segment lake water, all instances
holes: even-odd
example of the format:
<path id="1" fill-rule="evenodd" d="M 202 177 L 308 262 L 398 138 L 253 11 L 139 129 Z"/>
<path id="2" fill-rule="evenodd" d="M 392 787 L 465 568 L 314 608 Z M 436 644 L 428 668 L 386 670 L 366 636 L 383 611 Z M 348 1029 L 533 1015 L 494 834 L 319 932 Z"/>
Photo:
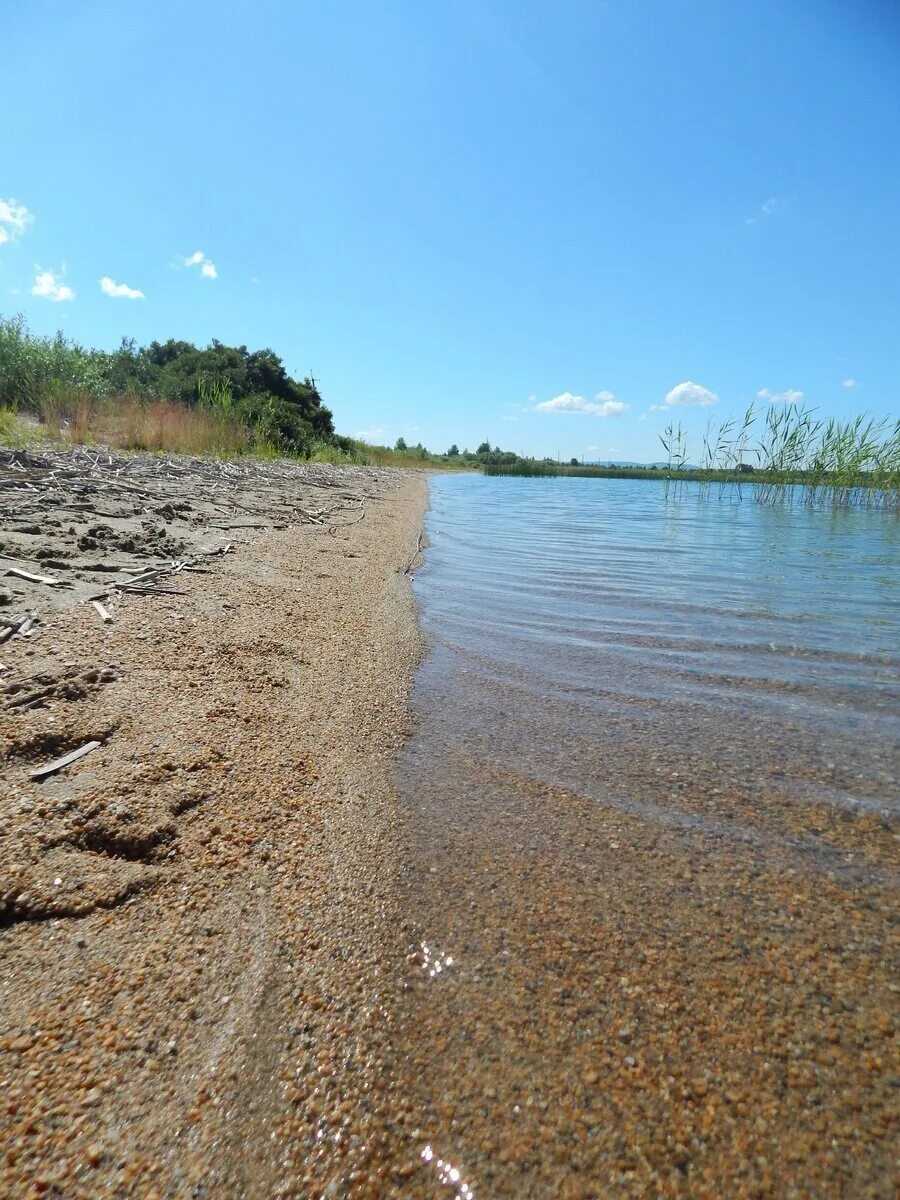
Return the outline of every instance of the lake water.
<path id="1" fill-rule="evenodd" d="M 415 689 L 416 730 L 398 770 L 408 874 L 402 885 L 419 952 L 406 1017 L 411 1080 L 426 1137 L 421 1162 L 436 1195 L 501 1196 L 892 1194 L 888 1038 L 895 1010 L 900 692 L 900 521 L 888 514 L 758 505 L 750 488 L 702 496 L 694 484 L 669 493 L 657 482 L 443 475 L 432 479 L 426 562 L 415 583 L 430 650 Z"/>

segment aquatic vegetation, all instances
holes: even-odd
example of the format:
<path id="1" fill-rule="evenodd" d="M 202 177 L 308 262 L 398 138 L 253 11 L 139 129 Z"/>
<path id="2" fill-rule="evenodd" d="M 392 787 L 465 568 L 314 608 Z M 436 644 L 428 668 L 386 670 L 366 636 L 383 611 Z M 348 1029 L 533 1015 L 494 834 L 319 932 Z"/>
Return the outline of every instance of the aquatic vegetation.
<path id="1" fill-rule="evenodd" d="M 692 463 L 687 435 L 681 423 L 668 425 L 659 437 L 666 457 L 663 465 L 647 467 L 569 466 L 546 460 L 520 460 L 514 464 L 483 467 L 485 475 L 550 476 L 567 475 L 588 477 L 662 479 L 667 490 L 691 481 L 701 484 L 701 495 L 742 499 L 745 494 L 762 503 L 799 503 L 842 507 L 862 505 L 900 512 L 900 424 L 861 415 L 846 421 L 817 419 L 812 409 L 798 406 L 770 406 L 763 416 L 751 406 L 739 420 L 733 417 L 714 427 L 710 421 L 702 435 L 699 463 Z"/>

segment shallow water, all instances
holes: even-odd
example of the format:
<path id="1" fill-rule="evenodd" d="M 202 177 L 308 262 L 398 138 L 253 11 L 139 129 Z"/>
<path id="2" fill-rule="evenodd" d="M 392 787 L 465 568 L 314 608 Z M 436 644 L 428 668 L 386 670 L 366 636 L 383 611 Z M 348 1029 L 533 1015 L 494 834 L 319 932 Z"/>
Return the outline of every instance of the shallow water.
<path id="1" fill-rule="evenodd" d="M 790 1194 L 791 1178 L 852 1195 L 890 1195 L 890 1154 L 880 1123 L 890 1098 L 881 1026 L 892 1008 L 895 941 L 900 720 L 900 521 L 882 513 L 757 505 L 750 489 L 703 497 L 693 484 L 667 494 L 661 482 L 508 478 L 444 475 L 432 479 L 426 563 L 415 582 L 430 649 L 415 690 L 416 730 L 398 770 L 409 874 L 403 885 L 408 919 L 418 932 L 419 959 L 406 1014 L 415 1094 L 427 1140 L 421 1159 L 437 1194 L 472 1196 L 717 1195 Z M 829 1130 L 833 1145 L 826 1155 L 813 1149 Z"/>

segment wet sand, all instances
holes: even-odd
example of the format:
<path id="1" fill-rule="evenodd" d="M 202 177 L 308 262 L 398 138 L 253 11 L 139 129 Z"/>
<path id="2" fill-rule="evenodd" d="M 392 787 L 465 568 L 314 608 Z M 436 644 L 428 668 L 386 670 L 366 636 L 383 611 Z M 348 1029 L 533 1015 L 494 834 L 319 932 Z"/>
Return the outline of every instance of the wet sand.
<path id="1" fill-rule="evenodd" d="M 894 527 L 871 519 L 759 510 L 749 497 L 734 511 L 697 500 L 668 505 L 652 483 L 447 479 L 432 483 L 427 563 L 415 580 L 430 648 L 413 693 L 417 722 L 398 769 L 403 845 L 402 909 L 413 917 L 418 953 L 404 1016 L 408 1093 L 421 1125 L 430 1184 L 417 1182 L 414 1195 L 491 1198 L 722 1197 L 892 1197 L 896 1194 L 900 855 L 897 644 L 891 637 Z M 863 557 L 854 593 L 848 555 Z"/>

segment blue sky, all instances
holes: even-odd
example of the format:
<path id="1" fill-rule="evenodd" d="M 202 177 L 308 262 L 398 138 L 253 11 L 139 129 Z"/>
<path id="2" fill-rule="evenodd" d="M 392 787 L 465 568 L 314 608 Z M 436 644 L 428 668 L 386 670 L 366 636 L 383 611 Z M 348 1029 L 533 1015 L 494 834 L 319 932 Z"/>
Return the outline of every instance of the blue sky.
<path id="1" fill-rule="evenodd" d="M 422 441 L 437 449 L 489 440 L 524 452 L 645 460 L 660 457 L 656 436 L 672 414 L 694 432 L 747 406 L 804 400 L 827 415 L 900 413 L 900 10 L 888 0 L 554 0 L 332 0 L 180 1 L 7 0 L 0 60 L 7 99 L 0 173 L 0 312 L 24 311 L 33 328 L 112 348 L 124 333 L 144 342 L 169 336 L 271 346 L 296 373 L 314 372 L 342 432 Z"/>

